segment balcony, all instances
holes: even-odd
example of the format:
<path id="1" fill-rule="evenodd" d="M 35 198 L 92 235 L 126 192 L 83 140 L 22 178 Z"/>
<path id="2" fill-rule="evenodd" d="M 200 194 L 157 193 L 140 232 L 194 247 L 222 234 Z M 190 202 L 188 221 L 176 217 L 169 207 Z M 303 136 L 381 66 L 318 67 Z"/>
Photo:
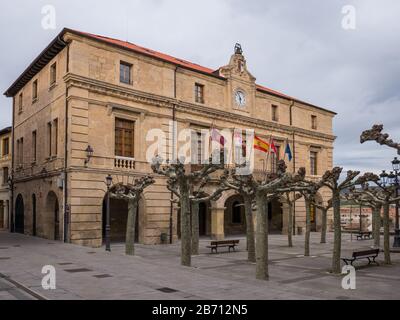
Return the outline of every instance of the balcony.
<path id="1" fill-rule="evenodd" d="M 114 168 L 120 170 L 131 170 L 135 169 L 135 160 L 134 158 L 118 156 L 115 156 L 114 161 Z"/>

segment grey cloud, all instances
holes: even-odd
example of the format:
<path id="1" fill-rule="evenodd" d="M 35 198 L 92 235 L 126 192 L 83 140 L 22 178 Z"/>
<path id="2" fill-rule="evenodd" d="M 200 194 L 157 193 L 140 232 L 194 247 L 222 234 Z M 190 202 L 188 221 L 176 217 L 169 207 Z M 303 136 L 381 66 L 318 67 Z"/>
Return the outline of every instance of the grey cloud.
<path id="1" fill-rule="evenodd" d="M 334 122 L 334 130 L 338 138 L 335 144 L 335 164 L 343 166 L 347 169 L 380 170 L 388 167 L 395 151 L 373 143 L 359 145 L 359 133 L 375 123 L 383 123 L 386 131 L 396 140 L 400 140 L 399 111 L 400 59 L 399 24 L 400 2 L 395 0 L 376 1 L 372 0 L 334 1 L 306 0 L 302 1 L 286 0 L 275 1 L 207 0 L 201 2 L 188 0 L 116 1 L 49 1 L 38 1 L 19 0 L 11 2 L 2 1 L 0 5 L 0 39 L 3 47 L 0 53 L 0 88 L 4 91 L 32 60 L 64 26 L 126 40 L 210 67 L 216 68 L 227 63 L 235 42 L 239 41 L 242 45 L 251 71 L 260 83 L 304 100 L 332 109 L 339 113 Z M 45 31 L 40 28 L 41 7 L 47 4 L 55 5 L 57 12 L 57 30 Z M 355 5 L 357 16 L 357 29 L 349 31 L 341 29 L 342 7 L 348 4 Z M 1 111 L 0 126 L 10 125 L 11 119 L 11 100 L 1 97 L 0 102 Z"/>

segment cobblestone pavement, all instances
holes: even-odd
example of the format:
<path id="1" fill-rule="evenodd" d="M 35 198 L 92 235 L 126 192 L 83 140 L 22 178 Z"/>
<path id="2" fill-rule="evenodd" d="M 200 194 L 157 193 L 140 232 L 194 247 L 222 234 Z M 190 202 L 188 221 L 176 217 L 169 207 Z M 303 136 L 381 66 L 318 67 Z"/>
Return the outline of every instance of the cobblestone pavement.
<path id="1" fill-rule="evenodd" d="M 135 257 L 125 256 L 123 244 L 113 244 L 111 253 L 105 252 L 104 248 L 90 248 L 0 231 L 0 276 L 10 278 L 13 283 L 0 277 L 0 299 L 34 299 L 23 287 L 48 299 L 400 299 L 400 253 L 392 253 L 393 264 L 389 266 L 382 264 L 383 252 L 379 255 L 380 266 L 366 266 L 366 261 L 361 261 L 357 270 L 356 290 L 344 290 L 341 286 L 342 276 L 333 275 L 328 272 L 331 264 L 331 255 L 333 234 L 328 234 L 328 244 L 319 244 L 320 233 L 311 233 L 311 257 L 304 257 L 304 236 L 294 236 L 294 248 L 288 248 L 286 236 L 280 235 L 271 235 L 269 243 L 270 281 L 260 281 L 255 279 L 255 265 L 246 261 L 247 256 L 245 238 L 240 236 L 240 245 L 237 252 L 213 254 L 206 247 L 210 239 L 200 239 L 200 255 L 192 258 L 192 268 L 180 266 L 180 244 L 166 245 L 137 245 Z M 53 265 L 56 270 L 56 290 L 44 290 L 41 286 L 42 275 L 41 270 L 44 265 Z M 348 234 L 343 234 L 343 255 L 349 255 L 353 249 L 369 248 L 372 244 L 372 240 L 357 241 Z"/>

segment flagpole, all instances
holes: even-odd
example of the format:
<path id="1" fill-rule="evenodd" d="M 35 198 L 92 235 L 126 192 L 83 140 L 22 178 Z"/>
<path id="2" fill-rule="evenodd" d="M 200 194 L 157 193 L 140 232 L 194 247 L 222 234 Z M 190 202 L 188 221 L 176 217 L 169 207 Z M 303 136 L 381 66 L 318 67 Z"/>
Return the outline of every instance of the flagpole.
<path id="1" fill-rule="evenodd" d="M 266 160 L 267 162 L 266 166 L 266 170 L 268 170 L 268 168 L 269 156 L 271 151 L 271 147 L 272 135 L 270 135 L 269 144 L 267 156 Z M 272 167 L 271 170 L 272 172 Z"/>

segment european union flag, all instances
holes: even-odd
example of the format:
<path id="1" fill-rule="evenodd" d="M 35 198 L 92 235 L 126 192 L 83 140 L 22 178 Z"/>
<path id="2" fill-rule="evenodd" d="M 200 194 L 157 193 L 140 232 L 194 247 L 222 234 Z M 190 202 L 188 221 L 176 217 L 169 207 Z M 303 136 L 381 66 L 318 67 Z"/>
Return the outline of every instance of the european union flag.
<path id="1" fill-rule="evenodd" d="M 291 161 L 292 159 L 292 154 L 290 146 L 288 142 L 287 142 L 285 150 L 285 154 L 289 155 L 288 156 L 288 160 Z"/>

